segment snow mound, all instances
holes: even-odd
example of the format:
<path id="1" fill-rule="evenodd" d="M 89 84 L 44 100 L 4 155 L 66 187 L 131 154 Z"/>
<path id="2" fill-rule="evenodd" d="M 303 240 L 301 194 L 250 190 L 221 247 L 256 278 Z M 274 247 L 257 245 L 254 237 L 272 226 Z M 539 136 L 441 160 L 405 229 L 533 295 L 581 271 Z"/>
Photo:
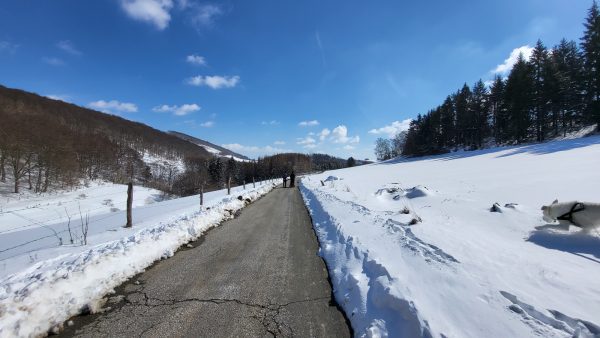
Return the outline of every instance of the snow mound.
<path id="1" fill-rule="evenodd" d="M 327 264 L 336 300 L 345 311 L 357 337 L 600 337 L 600 234 L 597 229 L 588 232 L 545 222 L 539 207 L 552 198 L 597 202 L 600 189 L 600 135 L 552 141 L 547 143 L 504 147 L 398 160 L 334 171 L 336 177 L 344 182 L 344 189 L 319 183 L 332 172 L 313 175 L 301 181 L 300 188 L 306 205 L 310 212 L 320 245 L 319 253 Z M 474 316 L 486 320 L 473 320 Z"/>
<path id="2" fill-rule="evenodd" d="M 0 280 L 0 337 L 31 337 L 44 335 L 50 330 L 61 326 L 64 321 L 85 309 L 98 312 L 104 302 L 101 298 L 112 292 L 114 288 L 158 260 L 172 256 L 181 246 L 197 239 L 207 230 L 234 216 L 236 212 L 247 204 L 246 200 L 253 201 L 272 190 L 273 184 L 265 184 L 254 189 L 247 190 L 240 193 L 242 200 L 232 196 L 228 196 L 213 204 L 208 209 L 181 214 L 173 219 L 141 228 L 122 229 L 128 233 L 120 239 L 103 243 L 89 248 L 82 252 L 67 254 L 40 262 L 22 271 Z M 198 202 L 194 196 L 194 206 Z"/>
<path id="3" fill-rule="evenodd" d="M 335 176 L 329 176 L 324 180 L 322 181 L 326 182 L 330 182 L 339 180 L 341 179 Z"/>

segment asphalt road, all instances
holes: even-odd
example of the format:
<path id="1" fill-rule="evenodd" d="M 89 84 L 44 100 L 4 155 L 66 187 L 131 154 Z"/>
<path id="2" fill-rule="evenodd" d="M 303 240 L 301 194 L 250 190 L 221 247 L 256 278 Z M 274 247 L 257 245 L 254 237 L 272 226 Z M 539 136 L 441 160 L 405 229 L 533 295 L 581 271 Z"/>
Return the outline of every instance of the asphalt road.
<path id="1" fill-rule="evenodd" d="M 171 258 L 159 262 L 117 289 L 117 293 L 109 298 L 105 306 L 111 309 L 103 313 L 73 318 L 74 325 L 67 327 L 61 335 L 68 336 L 103 337 L 299 337 L 349 337 L 351 333 L 343 315 L 334 304 L 325 266 L 321 258 L 317 256 L 318 244 L 310 223 L 310 219 L 298 190 L 278 188 L 244 209 L 239 216 L 210 231 L 190 248 L 184 248 Z"/>

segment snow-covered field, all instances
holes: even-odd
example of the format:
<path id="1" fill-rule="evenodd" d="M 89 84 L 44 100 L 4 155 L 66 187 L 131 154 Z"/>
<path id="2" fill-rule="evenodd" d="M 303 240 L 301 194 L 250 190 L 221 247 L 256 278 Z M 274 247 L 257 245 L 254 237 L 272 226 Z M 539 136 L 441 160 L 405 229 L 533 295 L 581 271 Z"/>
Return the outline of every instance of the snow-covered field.
<path id="1" fill-rule="evenodd" d="M 232 188 L 232 195 L 227 197 L 226 190 L 204 193 L 204 209 L 200 210 L 198 195 L 159 202 L 155 202 L 158 192 L 134 186 L 134 191 L 133 228 L 125 228 L 125 210 L 109 210 L 126 204 L 117 197 L 126 194 L 126 186 L 108 185 L 93 187 L 85 191 L 86 197 L 78 200 L 76 212 L 68 211 L 72 218 L 70 226 L 75 241 L 71 244 L 64 207 L 71 208 L 72 195 L 68 193 L 47 197 L 43 202 L 32 199 L 4 203 L 0 221 L 0 337 L 35 336 L 45 333 L 86 308 L 96 311 L 102 306 L 102 298 L 127 279 L 143 270 L 157 260 L 171 256 L 182 245 L 198 238 L 207 230 L 232 217 L 236 211 L 270 191 L 274 185 L 266 182 L 259 182 L 254 189 L 250 184 L 245 191 L 240 187 Z M 89 210 L 87 245 L 82 244 L 82 230 L 78 204 L 82 205 L 83 221 L 85 225 L 85 213 Z M 29 220 L 29 223 L 12 225 L 13 217 L 15 212 Z M 108 195 L 115 206 L 108 207 L 103 204 Z M 80 197 L 82 189 L 72 193 Z"/>
<path id="2" fill-rule="evenodd" d="M 600 202 L 600 135 L 531 145 L 499 148 L 393 161 L 328 172 L 303 178 L 301 190 L 312 217 L 321 245 L 321 254 L 328 264 L 336 298 L 348 315 L 357 336 L 404 337 L 600 337 L 600 230 L 585 232 L 572 226 L 568 229 L 543 221 L 540 207 L 554 200 Z M 490 208 L 498 201 L 501 212 L 491 212 Z"/>

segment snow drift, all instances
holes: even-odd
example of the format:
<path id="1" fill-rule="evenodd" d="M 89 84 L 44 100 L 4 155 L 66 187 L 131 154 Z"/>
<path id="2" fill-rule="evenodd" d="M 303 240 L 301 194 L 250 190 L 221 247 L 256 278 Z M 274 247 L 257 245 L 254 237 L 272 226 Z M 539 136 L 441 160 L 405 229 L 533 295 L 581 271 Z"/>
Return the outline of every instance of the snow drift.
<path id="1" fill-rule="evenodd" d="M 357 336 L 380 337 L 599 337 L 600 331 L 600 236 L 597 230 L 587 233 L 576 227 L 564 228 L 543 221 L 540 207 L 556 199 L 598 201 L 600 188 L 600 136 L 537 144 L 456 153 L 412 159 L 401 159 L 370 165 L 328 172 L 303 178 L 300 187 L 320 242 L 320 253 L 327 263 L 337 300 L 350 320 Z M 496 204 L 502 212 L 490 212 L 490 206 Z"/>
<path id="2" fill-rule="evenodd" d="M 198 238 L 207 230 L 232 217 L 236 211 L 267 193 L 273 188 L 273 184 L 265 184 L 253 189 L 235 192 L 232 196 L 209 199 L 209 208 L 199 211 L 197 205 L 197 196 L 193 198 L 196 211 L 190 211 L 188 206 L 183 213 L 175 207 L 176 213 L 171 212 L 170 219 L 152 218 L 146 221 L 143 226 L 135 226 L 130 229 L 119 229 L 127 234 L 119 239 L 102 243 L 88 248 L 81 252 L 70 253 L 40 262 L 22 271 L 9 276 L 0 281 L 0 337 L 17 336 L 22 337 L 43 335 L 50 329 L 59 327 L 66 319 L 85 310 L 98 311 L 102 305 L 102 298 L 120 284 L 158 260 L 172 256 L 179 247 Z M 187 204 L 188 198 L 166 202 Z"/>

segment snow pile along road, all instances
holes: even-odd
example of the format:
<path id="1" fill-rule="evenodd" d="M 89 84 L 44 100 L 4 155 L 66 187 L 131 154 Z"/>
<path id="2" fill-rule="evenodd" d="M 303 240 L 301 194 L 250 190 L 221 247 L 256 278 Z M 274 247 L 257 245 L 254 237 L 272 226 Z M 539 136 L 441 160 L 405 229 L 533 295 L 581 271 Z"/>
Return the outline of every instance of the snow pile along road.
<path id="1" fill-rule="evenodd" d="M 234 192 L 232 196 L 221 197 L 211 200 L 209 195 L 209 208 L 199 212 L 197 205 L 199 196 L 165 202 L 185 205 L 187 212 L 170 215 L 171 219 L 153 218 L 158 221 L 147 220 L 140 226 L 135 225 L 130 229 L 119 229 L 121 239 L 104 242 L 79 252 L 65 254 L 36 264 L 23 271 L 9 276 L 0 281 L 0 337 L 17 336 L 22 337 L 43 335 L 51 328 L 57 329 L 66 319 L 85 310 L 96 311 L 100 310 L 103 304 L 102 298 L 127 279 L 140 272 L 157 260 L 172 256 L 179 247 L 198 238 L 207 230 L 234 216 L 236 211 L 272 190 L 273 184 L 264 184 L 252 189 Z M 191 211 L 188 205 L 192 198 L 198 211 Z M 140 218 L 144 213 L 144 209 L 138 212 Z M 156 203 L 153 207 L 158 206 L 163 203 Z M 100 234 L 95 240 L 101 239 Z M 146 213 L 152 212 L 149 208 Z"/>
<path id="2" fill-rule="evenodd" d="M 600 230 L 583 231 L 576 227 L 567 228 L 544 222 L 540 208 L 557 198 L 562 201 L 600 202 L 600 136 L 524 146 L 499 148 L 468 152 L 459 152 L 422 158 L 399 160 L 328 172 L 303 178 L 301 190 L 312 217 L 321 246 L 320 253 L 327 262 L 336 298 L 350 320 L 357 336 L 382 337 L 600 337 Z M 490 210 L 498 202 L 497 213 Z"/>

